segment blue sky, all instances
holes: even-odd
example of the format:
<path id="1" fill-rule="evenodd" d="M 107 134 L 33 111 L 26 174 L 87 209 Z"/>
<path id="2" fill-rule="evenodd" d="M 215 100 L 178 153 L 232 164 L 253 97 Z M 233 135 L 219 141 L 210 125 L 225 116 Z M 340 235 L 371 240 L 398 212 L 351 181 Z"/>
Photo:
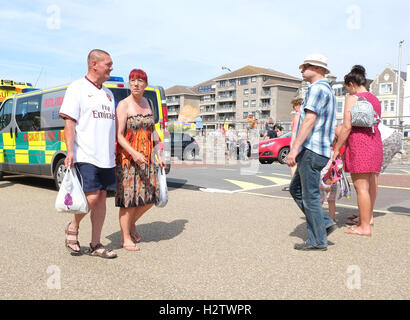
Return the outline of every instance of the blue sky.
<path id="1" fill-rule="evenodd" d="M 317 52 L 328 56 L 331 72 L 341 80 L 354 64 L 362 64 L 368 70 L 368 77 L 372 79 L 389 64 L 398 69 L 398 42 L 404 39 L 402 70 L 410 63 L 410 21 L 408 17 L 410 2 L 399 0 L 384 1 L 352 0 L 331 1 L 315 0 L 308 1 L 222 0 L 195 1 L 179 0 L 169 1 L 157 0 L 143 1 L 137 0 L 61 1 L 57 0 L 13 1 L 0 0 L 0 28 L 2 32 L 2 43 L 0 53 L 0 78 L 31 82 L 42 88 L 68 83 L 86 74 L 86 56 L 91 49 L 100 48 L 110 52 L 114 62 L 114 75 L 127 77 L 132 68 L 143 68 L 147 73 L 151 84 L 168 88 L 174 85 L 192 86 L 209 79 L 223 74 L 222 66 L 227 66 L 233 71 L 247 65 L 269 68 L 295 76 L 300 77 L 298 66 L 307 54 Z"/>

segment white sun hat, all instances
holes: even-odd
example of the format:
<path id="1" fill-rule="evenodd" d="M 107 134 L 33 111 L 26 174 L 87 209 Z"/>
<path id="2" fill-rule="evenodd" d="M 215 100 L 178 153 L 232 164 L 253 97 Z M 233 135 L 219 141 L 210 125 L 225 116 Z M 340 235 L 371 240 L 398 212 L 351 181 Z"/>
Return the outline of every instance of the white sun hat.
<path id="1" fill-rule="evenodd" d="M 299 69 L 301 69 L 305 66 L 304 65 L 308 64 L 321 67 L 325 69 L 326 70 L 326 74 L 331 72 L 330 71 L 328 68 L 328 59 L 324 55 L 316 53 L 312 54 L 310 54 L 305 58 L 304 63 L 299 66 Z"/>

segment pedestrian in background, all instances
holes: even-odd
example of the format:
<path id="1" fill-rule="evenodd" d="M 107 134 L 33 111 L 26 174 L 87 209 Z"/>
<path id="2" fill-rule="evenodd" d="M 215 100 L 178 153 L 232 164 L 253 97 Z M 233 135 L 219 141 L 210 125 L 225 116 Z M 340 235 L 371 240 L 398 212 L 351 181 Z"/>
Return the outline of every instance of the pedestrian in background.
<path id="1" fill-rule="evenodd" d="M 279 126 L 276 127 L 275 132 L 276 130 L 276 135 L 277 137 L 281 137 L 283 134 L 283 127 L 279 125 Z"/>
<path id="2" fill-rule="evenodd" d="M 268 129 L 272 127 L 275 132 L 276 125 L 276 121 L 275 121 L 270 117 L 266 122 L 265 120 L 264 127 L 265 131 L 264 134 L 265 134 L 270 130 Z"/>
<path id="3" fill-rule="evenodd" d="M 295 250 L 327 250 L 327 236 L 336 228 L 333 220 L 323 211 L 319 188 L 321 170 L 326 166 L 331 156 L 331 145 L 333 140 L 335 128 L 336 101 L 333 91 L 325 77 L 329 71 L 326 57 L 319 54 L 308 55 L 300 67 L 303 79 L 311 84 L 308 89 L 305 100 L 302 105 L 295 142 L 287 157 L 287 164 L 291 167 L 298 163 L 297 168 L 290 185 L 290 192 L 295 201 L 306 217 L 308 237 L 305 243 L 295 245 Z"/>
<path id="4" fill-rule="evenodd" d="M 334 162 L 333 159 L 330 159 L 325 168 L 321 171 L 320 190 L 322 205 L 326 199 L 328 205 L 329 215 L 332 220 L 336 222 L 335 220 L 336 208 L 336 200 L 338 189 L 338 181 L 335 180 L 334 182 L 330 184 L 324 183 L 324 178 L 329 175 L 329 171 L 331 167 Z M 336 127 L 335 136 L 332 145 L 334 149 L 339 135 L 343 126 L 340 125 Z M 345 149 L 343 145 L 339 151 L 339 155 L 342 161 L 342 159 Z M 334 152 L 333 150 L 331 154 L 333 156 Z"/>
<path id="5" fill-rule="evenodd" d="M 351 123 L 352 119 L 350 111 L 357 101 L 359 97 L 364 97 L 367 101 L 371 103 L 376 113 L 381 117 L 381 105 L 379 100 L 366 89 L 366 72 L 364 67 L 356 64 L 346 76 L 345 74 L 344 83 L 349 95 L 346 99 L 344 113 L 343 125 L 340 136 L 336 145 L 333 160 L 339 155 L 339 149 L 344 143 L 346 144 L 345 159 L 345 171 L 350 173 L 356 191 L 359 210 L 359 218 L 358 225 L 349 227 L 345 232 L 348 234 L 370 236 L 372 233 L 371 226 L 373 223 L 373 212 L 378 190 L 378 177 L 381 169 L 383 158 L 383 147 L 380 132 L 377 124 L 373 127 L 352 127 Z"/>
<path id="6" fill-rule="evenodd" d="M 263 138 L 263 140 L 273 139 L 277 137 L 277 129 L 276 131 L 273 125 L 270 126 L 268 126 L 268 129 Z"/>
<path id="7" fill-rule="evenodd" d="M 144 97 L 144 91 L 148 84 L 148 78 L 145 72 L 139 69 L 135 69 L 130 72 L 129 79 L 131 95 L 119 102 L 116 110 L 117 122 L 117 154 L 116 159 L 117 189 L 115 203 L 119 210 L 119 219 L 122 235 L 121 244 L 123 248 L 129 251 L 137 251 L 141 249 L 135 244 L 141 241 L 141 237 L 137 231 L 135 225 L 145 212 L 152 208 L 159 196 L 159 186 L 157 182 L 157 169 L 155 165 L 156 160 L 161 167 L 165 168 L 158 143 L 159 139 L 155 129 L 154 113 L 152 102 Z"/>
<path id="8" fill-rule="evenodd" d="M 381 173 L 383 173 L 394 157 L 397 153 L 401 153 L 402 145 L 402 134 L 397 130 L 395 130 L 387 126 L 380 122 L 378 127 L 380 132 L 383 146 L 383 160 L 382 164 Z"/>
<path id="9" fill-rule="evenodd" d="M 299 120 L 300 116 L 300 110 L 303 99 L 301 98 L 296 98 L 291 101 L 292 106 L 293 110 L 293 115 L 291 125 L 291 134 L 290 151 L 292 148 L 296 138 L 296 133 Z M 293 177 L 297 167 L 297 164 L 293 165 L 295 166 L 290 167 L 291 174 L 291 178 Z"/>
<path id="10" fill-rule="evenodd" d="M 114 97 L 110 90 L 103 86 L 104 82 L 108 80 L 113 69 L 113 63 L 109 54 L 103 50 L 95 49 L 88 54 L 88 72 L 85 77 L 72 83 L 67 89 L 60 111 L 59 116 L 65 120 L 65 127 L 64 131 L 67 153 L 64 165 L 68 168 L 75 168 L 81 177 L 83 184 L 83 190 L 87 198 L 91 221 L 92 234 L 89 255 L 112 259 L 118 256 L 114 251 L 106 249 L 100 242 L 102 230 L 106 214 L 106 204 L 107 190 L 115 190 L 115 112 Z M 72 220 L 67 226 L 65 244 L 67 249 L 74 254 L 80 254 L 81 250 L 78 235 L 80 223 L 86 214 L 74 214 Z"/>

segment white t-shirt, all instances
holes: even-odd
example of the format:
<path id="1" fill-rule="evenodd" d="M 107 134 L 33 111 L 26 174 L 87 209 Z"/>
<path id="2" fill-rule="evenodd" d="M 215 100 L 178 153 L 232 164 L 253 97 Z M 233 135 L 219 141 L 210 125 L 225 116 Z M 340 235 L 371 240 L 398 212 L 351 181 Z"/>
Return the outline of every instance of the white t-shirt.
<path id="1" fill-rule="evenodd" d="M 72 83 L 67 89 L 59 115 L 62 117 L 67 116 L 76 120 L 74 148 L 74 162 L 82 162 L 89 163 L 101 168 L 111 168 L 115 167 L 115 140 L 116 136 L 115 123 L 115 112 L 114 97 L 110 90 L 103 86 L 100 90 L 91 82 L 87 78 L 83 78 Z"/>

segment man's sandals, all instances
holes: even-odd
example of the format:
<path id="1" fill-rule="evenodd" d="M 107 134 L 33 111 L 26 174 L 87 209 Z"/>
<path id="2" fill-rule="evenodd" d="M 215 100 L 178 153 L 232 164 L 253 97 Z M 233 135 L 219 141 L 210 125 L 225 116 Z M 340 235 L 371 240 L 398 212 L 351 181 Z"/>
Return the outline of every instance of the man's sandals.
<path id="1" fill-rule="evenodd" d="M 76 255 L 80 255 L 81 253 L 81 249 L 80 244 L 78 240 L 68 240 L 68 236 L 76 236 L 78 237 L 79 232 L 70 230 L 69 227 L 71 224 L 71 222 L 69 222 L 65 230 L 66 237 L 65 240 L 65 246 L 66 248 L 71 254 Z M 75 249 L 71 246 L 78 246 L 79 249 L 77 250 L 73 250 Z"/>
<path id="2" fill-rule="evenodd" d="M 96 256 L 107 259 L 112 259 L 117 257 L 117 254 L 115 253 L 110 255 L 111 252 L 113 252 L 113 250 L 107 249 L 100 243 L 97 244 L 93 247 L 91 243 L 90 244 L 90 249 L 87 253 L 91 256 Z M 101 249 L 105 249 L 102 251 L 97 251 Z"/>

